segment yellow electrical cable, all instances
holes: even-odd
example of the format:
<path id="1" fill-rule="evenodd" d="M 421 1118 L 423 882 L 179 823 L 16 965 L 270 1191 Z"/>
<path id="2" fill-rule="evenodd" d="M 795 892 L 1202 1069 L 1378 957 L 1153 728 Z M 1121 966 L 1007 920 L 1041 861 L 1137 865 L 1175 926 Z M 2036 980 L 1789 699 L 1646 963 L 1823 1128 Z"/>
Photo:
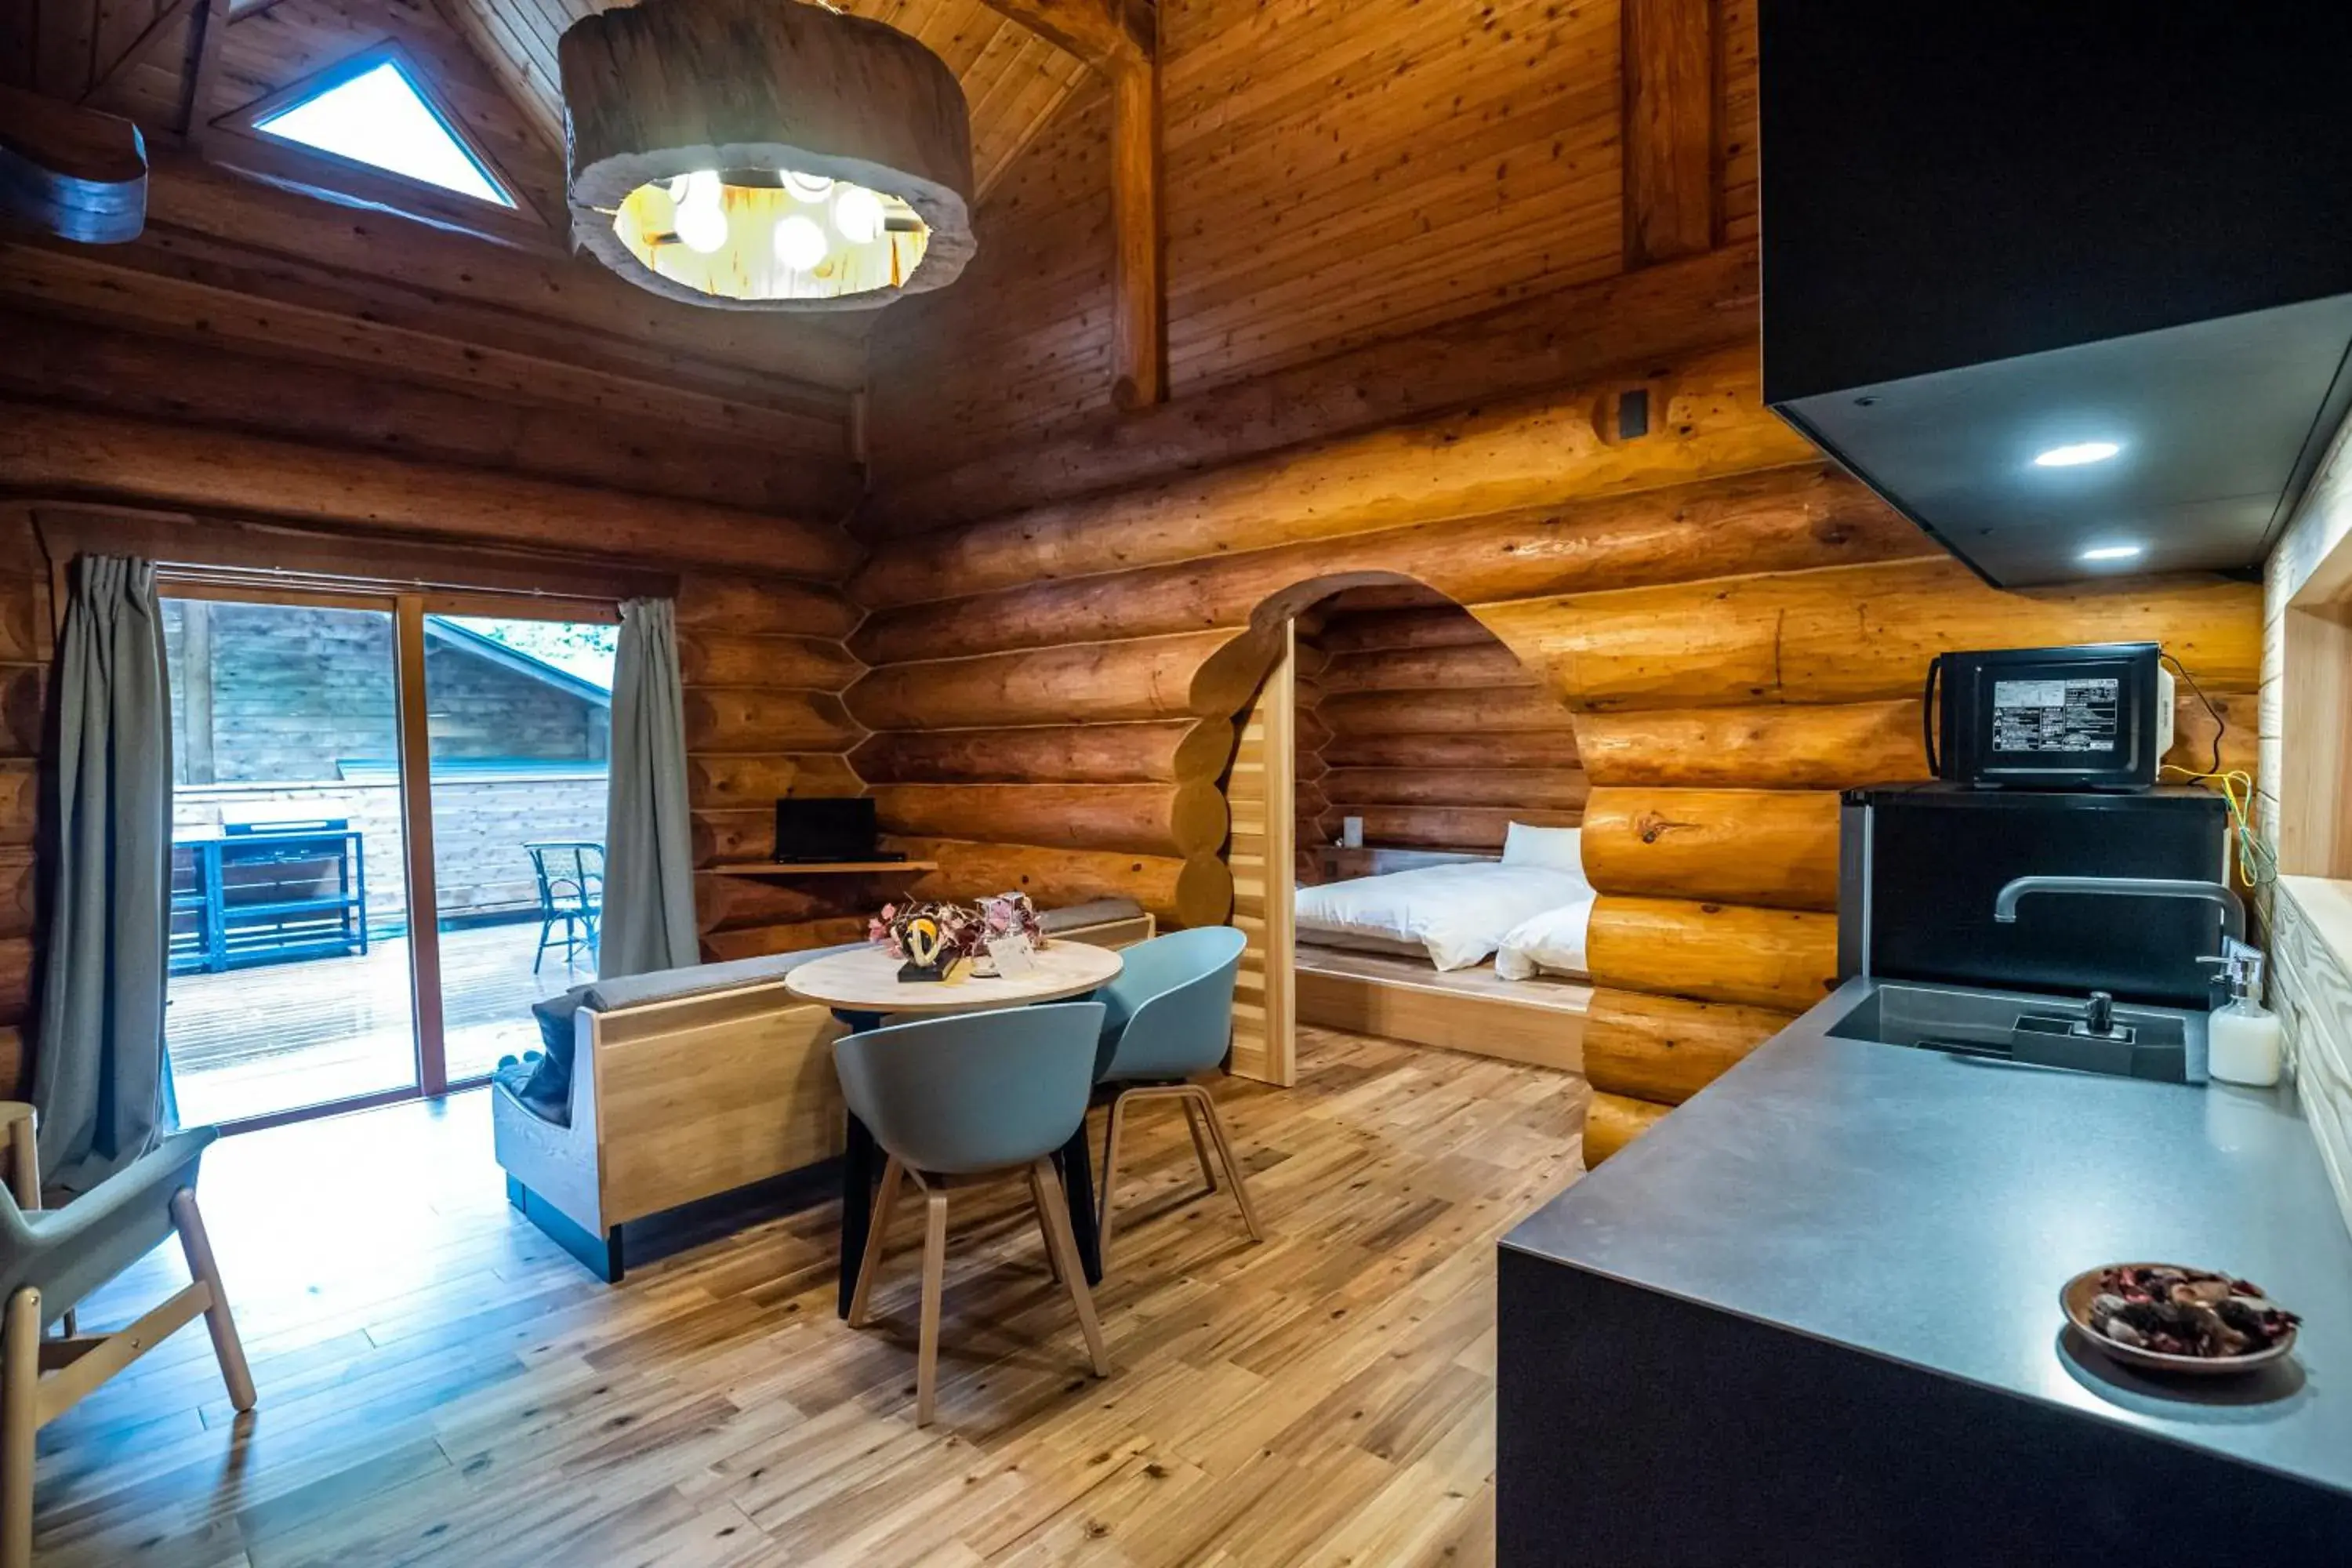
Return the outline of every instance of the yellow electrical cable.
<path id="1" fill-rule="evenodd" d="M 2225 798 L 2239 847 L 2242 873 L 2250 888 L 2267 886 L 2275 878 L 2275 858 L 2270 847 L 2261 841 L 2253 827 L 2252 808 L 2257 781 L 2242 768 L 2203 773 L 2171 764 L 2164 764 L 2159 773 L 2176 774 L 2192 782 L 2218 784 Z"/>

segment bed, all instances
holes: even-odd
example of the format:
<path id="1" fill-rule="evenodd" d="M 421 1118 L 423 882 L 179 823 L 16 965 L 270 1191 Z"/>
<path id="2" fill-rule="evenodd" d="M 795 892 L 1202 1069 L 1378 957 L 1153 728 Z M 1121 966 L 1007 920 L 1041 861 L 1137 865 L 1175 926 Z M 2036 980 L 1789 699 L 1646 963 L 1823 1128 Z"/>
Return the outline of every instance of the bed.
<path id="1" fill-rule="evenodd" d="M 1580 899 L 1538 912 L 1516 925 L 1498 941 L 1493 963 L 1496 975 L 1504 980 L 1523 981 L 1544 975 L 1587 979 L 1586 954 L 1587 933 L 1595 895 L 1588 886 Z"/>
<path id="2" fill-rule="evenodd" d="M 1507 978 L 1525 978 L 1538 972 L 1581 973 L 1565 966 L 1570 958 L 1581 966 L 1583 919 L 1594 896 L 1581 871 L 1578 829 L 1532 829 L 1512 823 L 1502 859 L 1433 866 L 1297 889 L 1295 926 L 1298 941 L 1354 951 L 1424 958 L 1441 972 L 1468 968 L 1517 942 L 1508 972 L 1498 955 L 1496 972 Z"/>

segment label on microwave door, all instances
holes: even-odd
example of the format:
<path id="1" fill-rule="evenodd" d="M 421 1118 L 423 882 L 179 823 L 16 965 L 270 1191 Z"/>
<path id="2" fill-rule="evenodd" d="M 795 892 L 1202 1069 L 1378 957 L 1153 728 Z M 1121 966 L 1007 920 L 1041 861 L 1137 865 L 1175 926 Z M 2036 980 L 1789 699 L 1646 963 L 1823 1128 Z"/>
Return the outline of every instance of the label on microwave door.
<path id="1" fill-rule="evenodd" d="M 1992 749 L 1998 752 L 2024 754 L 2114 752 L 2120 744 L 2120 679 L 2105 678 L 1997 680 L 1993 686 Z"/>

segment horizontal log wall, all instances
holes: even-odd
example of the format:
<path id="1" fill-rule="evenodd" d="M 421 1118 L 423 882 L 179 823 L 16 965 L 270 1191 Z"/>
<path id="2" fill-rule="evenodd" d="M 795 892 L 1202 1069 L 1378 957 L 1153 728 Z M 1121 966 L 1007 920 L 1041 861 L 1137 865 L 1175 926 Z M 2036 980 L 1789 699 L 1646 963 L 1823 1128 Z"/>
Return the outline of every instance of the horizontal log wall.
<path id="1" fill-rule="evenodd" d="M 1303 644 L 1298 718 L 1301 829 L 1328 839 L 1341 815 L 1363 815 L 1369 841 L 1495 849 L 1511 818 L 1583 822 L 1587 873 L 1599 891 L 1588 952 L 1601 1040 L 1587 1158 L 1602 1157 L 1828 991 L 1835 977 L 1836 790 L 1924 774 L 1917 689 L 1929 657 L 1951 649 L 2147 637 L 2180 658 L 2221 714 L 2225 763 L 2247 754 L 2259 652 L 2255 590 L 2217 578 L 2138 579 L 2016 594 L 1990 589 L 1862 489 L 1810 454 L 1752 471 L 1692 473 L 1670 455 L 1685 437 L 1672 424 L 1607 450 L 1610 474 L 1647 473 L 1662 482 L 1594 496 L 1577 448 L 1513 489 L 1452 438 L 1343 439 L 1096 498 L 1045 502 L 898 552 L 855 585 L 878 605 L 851 645 L 880 666 L 849 700 L 900 727 L 860 750 L 882 767 L 915 766 L 948 780 L 1040 784 L 1109 776 L 1099 758 L 1115 747 L 1157 761 L 1182 714 L 1213 710 L 1184 671 L 1241 679 L 1255 628 L 1341 594 Z M 1780 451 L 1772 416 L 1735 395 L 1713 430 L 1726 450 Z M 2183 690 L 2174 764 L 2208 765 L 2215 728 L 2201 701 Z M 1139 863 L 1125 883 L 1171 915 L 1175 861 Z M 1080 851 L 1040 844 L 990 852 L 1043 867 Z M 1028 728 L 936 731 L 924 726 L 965 715 Z M 1553 405 L 1590 409 L 1600 378 L 1560 392 Z M 1702 362 L 1728 386 L 1749 375 L 1713 351 Z M 1680 368 L 1668 362 L 1648 374 L 1673 385 Z M 1045 724 L 1100 713 L 1101 724 Z"/>
<path id="2" fill-rule="evenodd" d="M 1007 205 L 961 288 L 887 317 L 877 338 L 879 484 L 861 520 L 877 536 L 925 536 L 879 552 L 851 585 L 868 616 L 851 646 L 875 669 L 847 705 L 877 734 L 857 755 L 877 781 L 972 787 L 967 820 L 1061 844 L 947 844 L 971 876 L 1017 870 L 1092 890 L 1124 885 L 1170 911 L 1179 859 L 1139 858 L 1127 873 L 1069 840 L 1102 826 L 1026 810 L 1004 786 L 1179 784 L 1204 776 L 1183 725 L 1235 710 L 1195 678 L 1222 648 L 1236 679 L 1260 631 L 1339 593 L 1349 613 L 1304 628 L 1296 690 L 1300 839 L 1352 806 L 1375 839 L 1495 843 L 1514 809 L 1581 813 L 1594 910 L 1588 1160 L 1607 1156 L 1824 993 L 1834 969 L 1836 790 L 1921 775 L 1919 679 L 1938 650 L 2149 637 L 2184 661 L 2221 712 L 2225 766 L 2251 740 L 2258 615 L 2250 587 L 2210 578 L 2006 595 L 1985 586 L 1762 408 L 1756 358 L 1754 3 L 1738 0 L 1677 13 L 1673 59 L 1634 58 L 1660 16 L 1503 3 L 1466 34 L 1454 14 L 1388 0 L 1360 7 L 1204 0 L 1162 16 L 1172 403 L 1120 416 L 1108 409 L 1106 123 L 1097 103 L 1066 118 L 1007 178 Z M 2213 721 L 2184 696 L 2175 763 L 2210 759 Z"/>
<path id="3" fill-rule="evenodd" d="M 37 972 L 36 869 L 45 826 L 48 768 L 44 765 L 45 705 L 54 656 L 51 584 L 26 506 L 0 503 L 0 1098 L 24 1099 L 30 1089 L 29 1042 Z"/>
<path id="4" fill-rule="evenodd" d="M 339 205 L 227 171 L 177 142 L 172 118 L 143 115 L 152 155 L 145 231 L 135 243 L 96 248 L 11 234 L 0 246 L 0 495 L 169 510 L 185 539 L 288 540 L 287 568 L 305 569 L 293 541 L 404 540 L 432 546 L 448 584 L 534 592 L 533 569 L 605 578 L 614 561 L 686 576 L 678 607 L 697 846 L 707 857 L 765 858 L 776 796 L 860 791 L 845 754 L 864 734 L 840 700 L 865 667 L 843 647 L 861 616 L 837 590 L 864 552 L 839 525 L 863 489 L 858 413 L 866 371 L 866 319 L 724 315 L 661 302 L 558 243 L 500 245 L 364 204 Z M 33 974 L 31 871 L 45 665 L 50 655 L 45 560 L 20 560 L 24 511 L 0 512 L 0 798 L 17 812 L 0 836 L 0 1030 L 16 1025 Z M 707 951 L 733 955 L 831 939 L 889 889 L 844 881 L 754 882 L 704 875 L 697 882 Z M 476 132 L 495 135 L 499 90 L 467 98 L 461 46 L 425 61 Z M 532 136 L 499 153 L 523 191 L 561 195 L 561 157 Z M 350 40 L 292 44 L 307 23 L 279 12 L 249 24 L 286 43 L 288 70 L 306 75 Z M 289 80 L 248 79 L 250 58 L 214 73 L 241 102 Z M 0 1033 L 0 1094 L 10 1093 L 13 1058 Z"/>
<path id="5" fill-rule="evenodd" d="M 1317 770 L 1317 842 L 1330 842 L 1348 816 L 1362 817 L 1366 845 L 1499 855 L 1509 821 L 1549 826 L 1575 826 L 1581 818 L 1589 786 L 1576 758 L 1573 717 L 1476 618 L 1455 605 L 1339 611 L 1323 619 L 1315 640 L 1325 661 L 1312 686 L 1322 732 L 1309 754 Z M 1543 747 L 1522 756 L 1425 754 L 1422 742 L 1462 737 L 1536 737 Z"/>
<path id="6" fill-rule="evenodd" d="M 849 718 L 838 695 L 863 668 L 841 643 L 858 614 L 835 590 L 788 579 L 688 574 L 681 579 L 677 605 L 697 872 L 697 910 L 706 958 L 736 957 L 829 943 L 862 934 L 865 915 L 897 890 L 892 879 L 835 877 L 753 880 L 714 874 L 706 868 L 723 859 L 764 859 L 772 854 L 773 802 L 780 796 L 856 795 L 864 788 L 846 754 L 864 732 Z M 49 563 L 33 527 L 35 505 L 15 501 L 0 507 L 0 1098 L 29 1090 L 22 1043 L 37 973 L 35 879 L 45 798 L 43 706 L 54 646 Z M 509 582 L 529 567 L 518 556 L 484 557 L 486 581 Z M 1200 813 L 1211 813 L 1222 836 L 1222 803 L 1192 800 L 1186 830 L 1197 840 Z M 182 519 L 178 526 L 199 531 L 212 525 Z M 656 512 L 668 503 L 648 498 L 642 504 Z"/>
<path id="7" fill-rule="evenodd" d="M 827 875 L 748 878 L 710 869 L 726 862 L 768 861 L 774 854 L 774 805 L 779 798 L 856 795 L 864 788 L 846 755 L 863 736 L 840 698 L 864 668 L 839 639 L 858 619 L 855 608 L 833 590 L 787 580 L 695 574 L 682 579 L 677 606 L 696 873 L 696 905 L 705 959 L 719 961 L 825 945 L 863 936 L 865 918 L 895 893 L 904 879 Z"/>
<path id="8" fill-rule="evenodd" d="M 1221 858 L 1230 815 L 1218 784 L 1233 755 L 1235 717 L 1259 685 L 1272 643 L 1250 633 L 1219 631 L 909 663 L 871 671 L 847 692 L 844 719 L 874 729 L 848 759 L 871 785 L 890 846 L 940 866 L 912 887 L 917 896 L 967 899 L 1015 889 L 1044 906 L 1134 896 L 1169 924 L 1215 923 L 1228 915 L 1233 880 Z"/>

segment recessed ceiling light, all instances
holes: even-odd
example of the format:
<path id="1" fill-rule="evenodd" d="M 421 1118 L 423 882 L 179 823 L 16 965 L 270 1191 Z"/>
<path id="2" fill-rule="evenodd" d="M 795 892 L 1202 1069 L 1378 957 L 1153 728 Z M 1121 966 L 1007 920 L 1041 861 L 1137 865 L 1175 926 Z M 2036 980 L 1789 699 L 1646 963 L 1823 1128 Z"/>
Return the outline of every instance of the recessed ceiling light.
<path id="1" fill-rule="evenodd" d="M 2122 448 L 2119 443 L 2105 441 L 2092 441 L 2058 446 L 2040 452 L 2033 460 L 2036 466 L 2050 468 L 2074 467 L 2104 461 L 2116 457 Z"/>
<path id="2" fill-rule="evenodd" d="M 2143 553 L 2143 546 L 2137 544 L 2119 544 L 2088 548 L 2080 552 L 2079 559 L 2085 563 L 2111 562 L 2135 559 Z"/>

